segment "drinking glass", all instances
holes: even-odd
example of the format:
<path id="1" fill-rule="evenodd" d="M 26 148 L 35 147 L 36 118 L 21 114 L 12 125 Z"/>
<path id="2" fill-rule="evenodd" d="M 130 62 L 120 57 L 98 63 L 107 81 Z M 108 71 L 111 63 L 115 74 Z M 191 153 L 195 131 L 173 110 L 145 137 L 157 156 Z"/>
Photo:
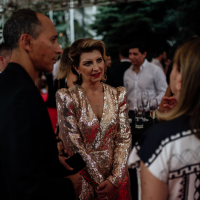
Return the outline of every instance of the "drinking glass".
<path id="1" fill-rule="evenodd" d="M 151 98 L 149 102 L 150 112 L 150 117 L 154 120 L 156 117 L 156 110 L 158 106 L 158 103 L 156 98 L 152 98 L 152 100 Z"/>
<path id="2" fill-rule="evenodd" d="M 143 108 L 141 100 L 141 98 L 138 98 L 137 101 L 137 108 L 135 110 L 135 128 L 136 128 L 140 129 L 144 127 L 143 120 Z"/>
<path id="3" fill-rule="evenodd" d="M 145 117 L 146 115 L 146 109 L 148 105 L 149 97 L 149 95 L 147 91 L 143 91 L 142 93 L 141 91 L 141 97 L 142 105 L 144 109 L 143 112 L 144 110 L 143 115 L 143 121 L 150 121 Z"/>

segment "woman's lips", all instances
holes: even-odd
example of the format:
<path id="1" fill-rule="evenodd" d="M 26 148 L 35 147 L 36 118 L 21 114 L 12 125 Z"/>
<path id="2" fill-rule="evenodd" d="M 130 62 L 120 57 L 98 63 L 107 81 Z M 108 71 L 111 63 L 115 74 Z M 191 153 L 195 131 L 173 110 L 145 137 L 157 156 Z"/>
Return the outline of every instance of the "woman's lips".
<path id="1" fill-rule="evenodd" d="M 97 74 L 94 74 L 91 76 L 96 78 L 99 77 L 101 73 L 95 73 Z"/>

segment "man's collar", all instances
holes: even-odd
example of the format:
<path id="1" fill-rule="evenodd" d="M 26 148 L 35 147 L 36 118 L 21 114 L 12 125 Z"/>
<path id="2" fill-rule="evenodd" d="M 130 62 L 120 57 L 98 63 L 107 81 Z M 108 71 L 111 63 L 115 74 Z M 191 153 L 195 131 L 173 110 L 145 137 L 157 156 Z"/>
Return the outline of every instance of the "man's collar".
<path id="1" fill-rule="evenodd" d="M 148 62 L 147 59 L 144 59 L 144 61 L 142 65 L 140 66 L 143 67 L 145 68 L 146 67 Z"/>
<path id="2" fill-rule="evenodd" d="M 152 61 L 157 63 L 161 63 L 160 62 L 157 58 L 153 58 Z"/>
<path id="3" fill-rule="evenodd" d="M 144 59 L 144 61 L 140 67 L 140 71 L 147 66 L 148 61 L 146 60 L 148 59 Z M 132 64 L 132 69 L 134 69 L 134 66 Z"/>
<path id="4" fill-rule="evenodd" d="M 128 59 L 121 59 L 121 62 L 132 62 Z"/>

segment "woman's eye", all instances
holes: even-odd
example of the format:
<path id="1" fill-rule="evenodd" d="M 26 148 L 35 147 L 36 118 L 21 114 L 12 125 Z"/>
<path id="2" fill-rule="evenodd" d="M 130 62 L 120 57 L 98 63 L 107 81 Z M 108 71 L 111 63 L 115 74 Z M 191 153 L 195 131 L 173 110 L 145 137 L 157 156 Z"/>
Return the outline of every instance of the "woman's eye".
<path id="1" fill-rule="evenodd" d="M 86 62 L 84 65 L 88 66 L 92 63 L 89 62 Z"/>
<path id="2" fill-rule="evenodd" d="M 97 61 L 99 64 L 102 60 L 102 58 L 98 58 L 100 59 L 97 59 Z"/>

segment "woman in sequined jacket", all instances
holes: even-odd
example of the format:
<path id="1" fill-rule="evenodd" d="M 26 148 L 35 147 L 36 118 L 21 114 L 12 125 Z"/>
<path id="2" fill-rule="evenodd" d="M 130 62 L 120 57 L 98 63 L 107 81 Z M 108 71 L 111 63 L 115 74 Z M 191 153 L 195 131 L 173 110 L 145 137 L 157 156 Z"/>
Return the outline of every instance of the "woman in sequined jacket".
<path id="1" fill-rule="evenodd" d="M 106 57 L 104 43 L 100 41 L 88 38 L 77 40 L 71 45 L 69 55 L 72 71 L 75 70 L 79 75 L 74 85 L 68 89 L 61 89 L 56 93 L 56 97 L 58 113 L 58 121 L 60 129 L 60 134 L 64 147 L 70 157 L 78 152 L 86 163 L 86 167 L 80 171 L 83 178 L 82 192 L 79 198 L 83 200 L 98 199 L 102 200 L 111 199 L 131 199 L 130 181 L 127 164 L 128 157 L 131 149 L 131 133 L 128 116 L 127 91 L 122 87 L 114 88 L 104 83 L 106 71 L 105 66 Z"/>

